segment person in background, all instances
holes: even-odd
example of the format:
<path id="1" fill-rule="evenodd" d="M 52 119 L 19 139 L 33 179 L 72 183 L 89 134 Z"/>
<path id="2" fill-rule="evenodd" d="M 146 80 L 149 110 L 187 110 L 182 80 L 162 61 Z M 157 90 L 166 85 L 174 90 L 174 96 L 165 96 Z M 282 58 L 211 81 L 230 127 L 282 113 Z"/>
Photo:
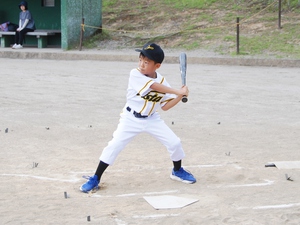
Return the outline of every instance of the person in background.
<path id="1" fill-rule="evenodd" d="M 28 9 L 28 3 L 25 1 L 20 1 L 22 2 L 18 5 L 21 10 L 19 17 L 19 26 L 16 31 L 15 38 L 15 44 L 11 47 L 14 49 L 19 49 L 23 48 L 23 43 L 25 35 L 27 32 L 31 32 L 35 30 L 35 23 L 31 14 L 29 10 Z"/>

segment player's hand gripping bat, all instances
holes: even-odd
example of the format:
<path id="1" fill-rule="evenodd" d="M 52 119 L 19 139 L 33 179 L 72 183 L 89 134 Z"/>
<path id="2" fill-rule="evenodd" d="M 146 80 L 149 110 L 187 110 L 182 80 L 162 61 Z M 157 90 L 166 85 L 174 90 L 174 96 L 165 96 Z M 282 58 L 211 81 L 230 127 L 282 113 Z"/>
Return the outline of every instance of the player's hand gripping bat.
<path id="1" fill-rule="evenodd" d="M 186 76 L 187 62 L 187 58 L 186 53 L 180 53 L 179 60 L 180 66 L 181 78 L 183 87 L 184 86 L 186 85 Z M 188 99 L 187 96 L 183 96 L 182 98 L 182 102 L 185 103 L 189 100 Z"/>

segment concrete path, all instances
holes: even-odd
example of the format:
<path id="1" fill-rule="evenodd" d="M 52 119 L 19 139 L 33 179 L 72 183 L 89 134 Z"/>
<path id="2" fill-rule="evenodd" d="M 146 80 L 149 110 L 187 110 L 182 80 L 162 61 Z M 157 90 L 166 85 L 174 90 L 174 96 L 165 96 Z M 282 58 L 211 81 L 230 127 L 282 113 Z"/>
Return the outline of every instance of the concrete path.
<path id="1" fill-rule="evenodd" d="M 66 51 L 56 48 L 47 48 L 43 49 L 31 48 L 26 48 L 19 50 L 14 50 L 10 48 L 2 48 L 0 51 L 0 58 L 8 58 L 31 59 L 44 59 L 67 60 L 88 60 L 111 61 L 136 61 L 134 49 L 124 50 L 85 50 L 81 51 L 77 50 Z M 226 57 L 214 54 L 206 54 L 206 52 L 202 52 L 198 50 L 196 51 L 186 51 L 188 58 L 188 64 L 193 64 L 225 65 L 256 66 L 281 67 L 300 67 L 300 60 L 279 59 L 273 58 L 268 58 L 245 56 Z M 166 56 L 165 63 L 177 63 L 180 51 L 176 50 L 165 50 Z"/>

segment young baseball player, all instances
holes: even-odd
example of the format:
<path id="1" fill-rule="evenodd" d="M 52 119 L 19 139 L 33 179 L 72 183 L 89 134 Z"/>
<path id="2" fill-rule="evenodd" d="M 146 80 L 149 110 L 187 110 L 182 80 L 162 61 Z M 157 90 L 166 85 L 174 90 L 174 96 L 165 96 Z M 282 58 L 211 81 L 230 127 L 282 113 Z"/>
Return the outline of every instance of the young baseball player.
<path id="1" fill-rule="evenodd" d="M 163 144 L 167 149 L 173 162 L 174 167 L 169 178 L 189 184 L 197 182 L 192 174 L 184 170 L 181 166 L 181 161 L 185 155 L 180 140 L 175 134 L 165 123 L 160 117 L 158 110 L 160 108 L 165 111 L 170 109 L 181 101 L 182 96 L 188 96 L 189 92 L 188 87 L 184 86 L 179 89 L 173 89 L 162 75 L 156 71 L 161 65 L 164 59 L 164 53 L 160 46 L 154 43 L 147 44 L 141 49 L 136 49 L 137 52 L 140 52 L 138 68 L 130 70 L 130 73 L 127 94 L 127 101 L 120 116 L 119 124 L 113 134 L 113 138 L 104 149 L 100 157 L 100 161 L 94 175 L 88 178 L 87 182 L 80 187 L 81 192 L 88 192 L 98 187 L 103 173 L 109 165 L 113 164 L 117 156 L 134 137 L 141 132 L 145 132 L 150 134 Z"/>

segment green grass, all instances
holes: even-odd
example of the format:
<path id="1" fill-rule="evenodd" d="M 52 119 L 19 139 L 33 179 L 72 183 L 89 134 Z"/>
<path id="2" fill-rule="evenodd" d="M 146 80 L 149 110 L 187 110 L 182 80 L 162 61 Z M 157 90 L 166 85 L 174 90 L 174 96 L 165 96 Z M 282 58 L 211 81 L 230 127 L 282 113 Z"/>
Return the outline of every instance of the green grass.
<path id="1" fill-rule="evenodd" d="M 104 40 L 117 39 L 121 40 L 125 38 L 128 45 L 140 45 L 147 41 L 163 42 L 167 47 L 174 48 L 184 48 L 191 50 L 200 48 L 211 49 L 225 55 L 231 55 L 236 53 L 236 17 L 240 17 L 241 24 L 240 29 L 240 55 L 259 55 L 264 54 L 279 57 L 286 57 L 290 55 L 300 59 L 300 33 L 299 24 L 300 16 L 296 17 L 300 12 L 300 5 L 299 0 L 282 0 L 282 11 L 284 15 L 282 19 L 283 28 L 278 30 L 278 15 L 277 8 L 278 0 L 175 0 L 157 0 L 153 1 L 143 0 L 111 0 L 109 1 L 103 1 L 103 12 L 104 20 L 103 29 L 104 33 L 93 37 L 84 42 L 84 46 L 94 47 L 93 42 Z M 105 30 L 106 26 L 110 29 Z"/>
<path id="2" fill-rule="evenodd" d="M 188 8 L 196 8 L 201 9 L 206 8 L 216 2 L 216 0 L 163 0 L 164 4 L 168 4 L 171 8 L 172 6 L 177 9 Z"/>
<path id="3" fill-rule="evenodd" d="M 286 29 L 289 32 L 278 30 L 271 33 L 259 36 L 249 37 L 245 36 L 241 37 L 241 50 L 244 51 L 250 52 L 255 55 L 263 54 L 267 51 L 272 50 L 270 54 L 280 53 L 281 56 L 277 57 L 288 57 L 293 55 L 296 59 L 300 57 L 300 46 L 294 44 L 298 40 L 299 42 L 299 37 L 296 32 L 297 28 L 295 27 L 291 27 L 287 26 Z"/>

